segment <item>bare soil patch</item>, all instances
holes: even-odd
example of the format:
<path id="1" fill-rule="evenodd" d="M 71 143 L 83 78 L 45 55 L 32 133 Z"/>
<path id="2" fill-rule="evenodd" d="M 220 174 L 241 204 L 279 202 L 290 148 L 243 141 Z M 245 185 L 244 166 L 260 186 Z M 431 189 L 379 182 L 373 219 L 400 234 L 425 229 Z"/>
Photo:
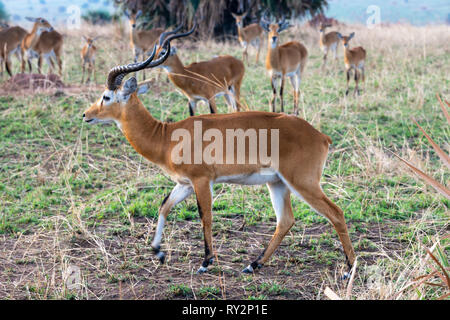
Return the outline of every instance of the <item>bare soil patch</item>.
<path id="1" fill-rule="evenodd" d="M 345 268 L 344 259 L 339 241 L 334 234 L 332 243 L 318 245 L 311 239 L 317 239 L 333 229 L 327 224 L 317 224 L 306 227 L 299 226 L 287 236 L 269 263 L 252 276 L 243 275 L 240 271 L 260 253 L 269 240 L 274 230 L 275 222 L 269 222 L 251 226 L 244 226 L 242 216 L 217 218 L 214 227 L 214 246 L 217 253 L 216 260 L 207 274 L 197 275 L 196 271 L 202 261 L 204 251 L 200 221 L 169 221 L 165 232 L 162 249 L 166 254 L 166 263 L 162 266 L 153 254 L 150 244 L 156 224 L 154 220 L 143 218 L 132 219 L 132 227 L 122 229 L 120 225 L 102 224 L 87 231 L 67 231 L 63 217 L 53 217 L 54 228 L 50 230 L 40 229 L 30 234 L 16 237 L 2 236 L 0 256 L 3 262 L 0 266 L 0 296 L 9 299 L 39 299 L 75 297 L 89 299 L 240 299 L 252 297 L 267 299 L 323 299 L 323 288 L 336 280 Z M 390 252 L 400 253 L 407 244 L 383 236 L 397 224 L 383 224 L 383 230 L 368 224 L 365 237 Z M 81 270 L 81 286 L 75 290 L 66 287 L 65 273 L 74 268 Z M 371 248 L 359 249 L 360 265 L 371 264 L 381 255 L 378 250 Z M 338 258 L 330 260 L 329 255 L 335 253 Z M 323 263 L 321 255 L 327 256 L 327 264 Z M 352 239 L 355 244 L 362 240 Z"/>

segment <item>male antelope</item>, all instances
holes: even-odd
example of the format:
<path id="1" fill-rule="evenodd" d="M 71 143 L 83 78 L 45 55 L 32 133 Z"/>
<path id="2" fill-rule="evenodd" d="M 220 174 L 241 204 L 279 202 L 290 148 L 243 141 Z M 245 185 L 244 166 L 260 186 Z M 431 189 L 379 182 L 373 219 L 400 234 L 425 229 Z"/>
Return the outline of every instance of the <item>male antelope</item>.
<path id="1" fill-rule="evenodd" d="M 207 61 L 199 62 L 184 66 L 177 54 L 176 48 L 172 46 L 168 57 L 163 64 L 159 65 L 168 73 L 168 76 L 174 85 L 178 87 L 189 100 L 188 104 L 190 115 L 194 116 L 196 107 L 198 101 L 203 101 L 208 103 L 211 113 L 217 113 L 217 109 L 215 101 L 215 97 L 224 95 L 229 108 L 240 111 L 241 107 L 239 100 L 240 98 L 240 89 L 245 72 L 245 68 L 243 62 L 229 55 L 219 56 Z M 178 31 L 183 26 L 180 26 L 172 32 L 166 32 L 161 35 L 159 45 L 161 45 L 165 37 Z M 196 27 L 196 23 L 193 28 L 186 33 L 176 35 L 176 37 L 184 37 L 193 33 Z"/>
<path id="2" fill-rule="evenodd" d="M 254 23 L 249 25 L 245 27 L 243 25 L 244 20 L 248 13 L 248 11 L 240 15 L 236 15 L 238 14 L 231 13 L 235 20 L 236 20 L 236 24 L 238 29 L 238 37 L 239 41 L 243 48 L 243 61 L 248 62 L 248 52 L 247 54 L 248 45 L 253 43 L 257 48 L 256 63 L 258 63 L 260 51 L 264 36 L 262 27 L 258 23 Z"/>
<path id="3" fill-rule="evenodd" d="M 365 65 L 366 52 L 363 47 L 357 47 L 350 49 L 349 46 L 349 41 L 354 37 L 355 33 L 353 32 L 348 36 L 343 36 L 338 32 L 338 36 L 342 41 L 344 48 L 344 59 L 346 67 L 347 78 L 347 82 L 346 95 L 349 93 L 349 89 L 350 73 L 353 68 L 355 72 L 355 93 L 359 94 L 359 86 L 358 88 L 359 79 L 358 70 L 362 71 L 361 72 L 362 81 L 365 82 L 365 72 L 364 63 Z"/>
<path id="4" fill-rule="evenodd" d="M 254 111 L 238 113 L 201 115 L 170 123 L 162 122 L 153 118 L 137 96 L 140 92 L 146 91 L 148 87 L 138 87 L 136 79 L 132 77 L 121 87 L 121 82 L 127 74 L 159 65 L 170 56 L 170 42 L 176 35 L 166 38 L 162 46 L 165 50 L 163 56 L 152 62 L 156 52 L 156 46 L 150 57 L 142 62 L 112 68 L 108 76 L 107 87 L 100 98 L 85 111 L 83 118 L 86 123 L 116 122 L 126 138 L 137 152 L 166 171 L 178 184 L 162 202 L 152 248 L 162 264 L 165 256 L 160 248 L 164 225 L 171 208 L 195 192 L 204 234 L 205 258 L 197 273 L 205 272 L 213 260 L 214 255 L 212 243 L 212 186 L 216 183 L 231 183 L 245 185 L 254 185 L 267 184 L 277 219 L 277 226 L 274 234 L 267 247 L 259 257 L 242 271 L 249 273 L 262 266 L 270 257 L 294 223 L 290 197 L 291 192 L 308 203 L 311 207 L 329 219 L 335 228 L 343 246 L 349 265 L 353 264 L 355 255 L 346 226 L 343 211 L 332 202 L 323 192 L 319 183 L 331 139 L 314 128 L 306 121 L 295 116 L 275 113 Z M 260 141 L 271 140 L 270 148 L 260 142 L 259 152 L 278 156 L 278 160 L 266 162 L 255 158 L 256 151 L 245 147 L 246 136 L 251 136 L 259 131 Z M 211 157 L 214 149 L 214 159 L 196 161 L 197 157 L 209 149 Z M 221 139 L 228 134 L 230 130 L 236 132 L 231 141 L 224 146 Z M 179 161 L 181 137 L 184 157 L 188 158 L 187 162 Z M 234 143 L 237 136 L 244 140 L 243 149 L 241 143 Z M 183 140 L 189 136 L 194 137 L 194 141 Z M 204 133 L 203 139 L 198 135 Z"/>
<path id="5" fill-rule="evenodd" d="M 22 72 L 25 72 L 25 63 L 26 65 L 25 59 L 28 63 L 29 71 L 32 72 L 32 68 L 31 61 L 34 58 L 39 58 L 39 53 L 35 51 L 34 47 L 38 42 L 43 31 L 53 31 L 53 28 L 48 21 L 42 18 L 37 18 L 25 17 L 29 21 L 34 22 L 33 28 L 30 33 L 25 36 L 22 41 Z"/>
<path id="6" fill-rule="evenodd" d="M 91 73 L 93 76 L 95 82 L 95 56 L 97 49 L 98 48 L 94 45 L 94 41 L 100 37 L 98 37 L 92 38 L 83 36 L 85 43 L 81 51 L 82 67 L 82 73 L 83 71 L 82 79 L 82 83 L 84 82 L 85 72 L 85 68 L 87 64 L 88 71 L 87 69 L 88 75 L 88 76 L 86 80 L 86 83 L 90 81 Z"/>
<path id="7" fill-rule="evenodd" d="M 323 59 L 323 67 L 325 67 L 328 51 L 331 50 L 334 54 L 334 58 L 336 61 L 337 57 L 337 49 L 340 39 L 338 35 L 338 32 L 334 31 L 327 33 L 325 33 L 326 28 L 333 26 L 330 24 L 321 23 L 319 31 L 320 32 L 320 36 L 319 43 L 322 50 L 324 54 Z"/>
<path id="8" fill-rule="evenodd" d="M 12 55 L 16 55 L 19 61 L 22 61 L 21 52 L 21 44 L 23 39 L 27 34 L 26 30 L 18 26 L 6 28 L 0 31 L 0 59 L 2 75 L 3 75 L 3 64 L 5 62 L 6 70 L 11 77 L 12 75 L 11 61 L 10 59 Z"/>
<path id="9" fill-rule="evenodd" d="M 278 45 L 279 39 L 279 33 L 288 28 L 289 24 L 285 19 L 275 24 L 271 24 L 263 17 L 261 20 L 261 25 L 268 33 L 268 51 L 266 59 L 266 67 L 271 77 L 271 81 L 273 92 L 273 96 L 271 102 L 272 112 L 276 112 L 275 104 L 277 92 L 277 79 L 281 77 L 281 84 L 279 93 L 281 102 L 281 112 L 284 112 L 283 90 L 284 88 L 285 76 L 289 77 L 294 90 L 294 114 L 298 115 L 298 110 L 299 90 L 301 79 L 308 57 L 308 52 L 304 45 L 296 41 L 289 42 L 282 45 Z"/>

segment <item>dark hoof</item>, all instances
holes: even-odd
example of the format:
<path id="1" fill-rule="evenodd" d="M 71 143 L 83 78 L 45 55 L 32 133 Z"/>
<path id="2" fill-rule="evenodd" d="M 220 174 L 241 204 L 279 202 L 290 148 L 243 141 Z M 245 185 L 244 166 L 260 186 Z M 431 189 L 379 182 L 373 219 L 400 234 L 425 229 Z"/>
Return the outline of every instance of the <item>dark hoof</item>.
<path id="1" fill-rule="evenodd" d="M 164 253 L 160 251 L 160 253 L 159 251 L 156 255 L 158 258 L 161 264 L 164 264 L 165 260 L 165 255 Z"/>
<path id="2" fill-rule="evenodd" d="M 247 266 L 244 270 L 243 268 L 242 272 L 248 274 L 253 274 L 254 272 L 253 268 L 249 265 L 250 266 Z"/>
<path id="3" fill-rule="evenodd" d="M 347 280 L 350 279 L 351 275 L 351 273 L 349 272 L 344 272 L 344 273 L 341 279 L 343 280 Z"/>
<path id="4" fill-rule="evenodd" d="M 207 272 L 208 269 L 206 267 L 202 266 L 197 270 L 197 274 L 202 274 L 206 272 Z"/>
<path id="5" fill-rule="evenodd" d="M 165 254 L 161 251 L 160 250 L 160 246 L 159 246 L 155 248 L 154 246 L 153 251 L 155 255 L 156 255 L 159 260 L 161 264 L 164 264 L 165 260 Z"/>

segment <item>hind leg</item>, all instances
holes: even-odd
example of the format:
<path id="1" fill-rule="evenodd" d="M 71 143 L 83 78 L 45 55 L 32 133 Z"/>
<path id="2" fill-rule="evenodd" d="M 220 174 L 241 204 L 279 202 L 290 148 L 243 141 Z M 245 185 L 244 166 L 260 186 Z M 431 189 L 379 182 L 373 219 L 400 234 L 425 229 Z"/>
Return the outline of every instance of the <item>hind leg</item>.
<path id="1" fill-rule="evenodd" d="M 294 223 L 294 218 L 291 205 L 289 188 L 281 181 L 267 184 L 268 185 L 272 203 L 277 219 L 277 226 L 275 232 L 266 248 L 259 257 L 243 270 L 244 273 L 251 273 L 258 268 L 260 268 L 271 256 L 278 247 L 283 239 Z"/>
<path id="2" fill-rule="evenodd" d="M 211 182 L 205 179 L 199 179 L 193 182 L 194 188 L 195 193 L 196 193 L 198 209 L 202 224 L 204 236 L 205 254 L 204 260 L 201 266 L 196 273 L 200 274 L 206 272 L 209 265 L 213 263 L 213 258 L 214 256 L 212 244 L 212 187 Z"/>
<path id="3" fill-rule="evenodd" d="M 336 230 L 342 245 L 350 268 L 353 264 L 355 259 L 355 254 L 348 232 L 344 216 L 343 211 L 328 198 L 323 192 L 319 184 L 316 186 L 300 187 L 294 186 L 295 189 L 304 200 L 316 211 L 328 219 Z"/>
<path id="4" fill-rule="evenodd" d="M 259 58 L 261 46 L 262 43 L 260 42 L 262 42 L 260 38 L 258 38 L 257 41 L 257 52 L 255 62 L 257 65 L 259 62 Z"/>
<path id="5" fill-rule="evenodd" d="M 10 77 L 12 77 L 11 61 L 9 57 L 6 57 L 5 62 L 5 66 L 6 70 Z"/>
<path id="6" fill-rule="evenodd" d="M 300 71 L 298 71 L 298 73 L 292 76 L 290 76 L 290 81 L 293 88 L 294 94 L 294 114 L 297 115 L 298 115 L 299 92 L 300 81 Z"/>
<path id="7" fill-rule="evenodd" d="M 227 107 L 228 105 L 229 112 L 239 111 L 238 107 L 237 106 L 235 98 L 233 94 L 225 94 L 224 96 L 226 101 Z"/>

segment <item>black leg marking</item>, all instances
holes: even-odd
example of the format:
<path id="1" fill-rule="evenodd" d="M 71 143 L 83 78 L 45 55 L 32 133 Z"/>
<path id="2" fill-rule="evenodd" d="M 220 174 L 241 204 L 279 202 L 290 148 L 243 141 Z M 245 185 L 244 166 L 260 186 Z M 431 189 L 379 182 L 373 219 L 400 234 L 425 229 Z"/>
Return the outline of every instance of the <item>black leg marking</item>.
<path id="1" fill-rule="evenodd" d="M 203 216 L 203 213 L 198 200 L 197 201 L 197 205 L 200 218 L 204 217 Z"/>
<path id="2" fill-rule="evenodd" d="M 189 110 L 190 116 L 194 116 L 194 111 L 190 103 L 188 103 Z"/>
<path id="3" fill-rule="evenodd" d="M 164 264 L 165 260 L 165 254 L 161 251 L 160 250 L 160 246 L 156 247 L 156 248 L 154 247 L 152 248 L 154 253 L 158 258 L 161 264 Z"/>
<path id="4" fill-rule="evenodd" d="M 284 101 L 283 96 L 284 86 L 284 82 L 285 80 L 283 76 L 281 80 L 280 93 L 280 98 L 281 108 L 281 112 L 284 112 Z"/>
<path id="5" fill-rule="evenodd" d="M 344 272 L 344 275 L 342 276 L 342 280 L 346 280 L 350 278 L 352 269 L 353 266 L 350 263 L 347 255 L 345 255 L 346 261 L 346 263 L 348 267 L 348 272 Z"/>
<path id="6" fill-rule="evenodd" d="M 161 207 L 164 206 L 164 205 L 167 201 L 170 196 L 170 192 L 168 195 L 166 195 L 161 204 Z"/>
<path id="7" fill-rule="evenodd" d="M 246 273 L 252 274 L 250 273 L 252 273 L 256 270 L 261 268 L 262 266 L 262 265 L 259 261 L 261 260 L 265 253 L 266 249 L 263 250 L 263 251 L 255 261 L 254 261 L 241 272 Z"/>

